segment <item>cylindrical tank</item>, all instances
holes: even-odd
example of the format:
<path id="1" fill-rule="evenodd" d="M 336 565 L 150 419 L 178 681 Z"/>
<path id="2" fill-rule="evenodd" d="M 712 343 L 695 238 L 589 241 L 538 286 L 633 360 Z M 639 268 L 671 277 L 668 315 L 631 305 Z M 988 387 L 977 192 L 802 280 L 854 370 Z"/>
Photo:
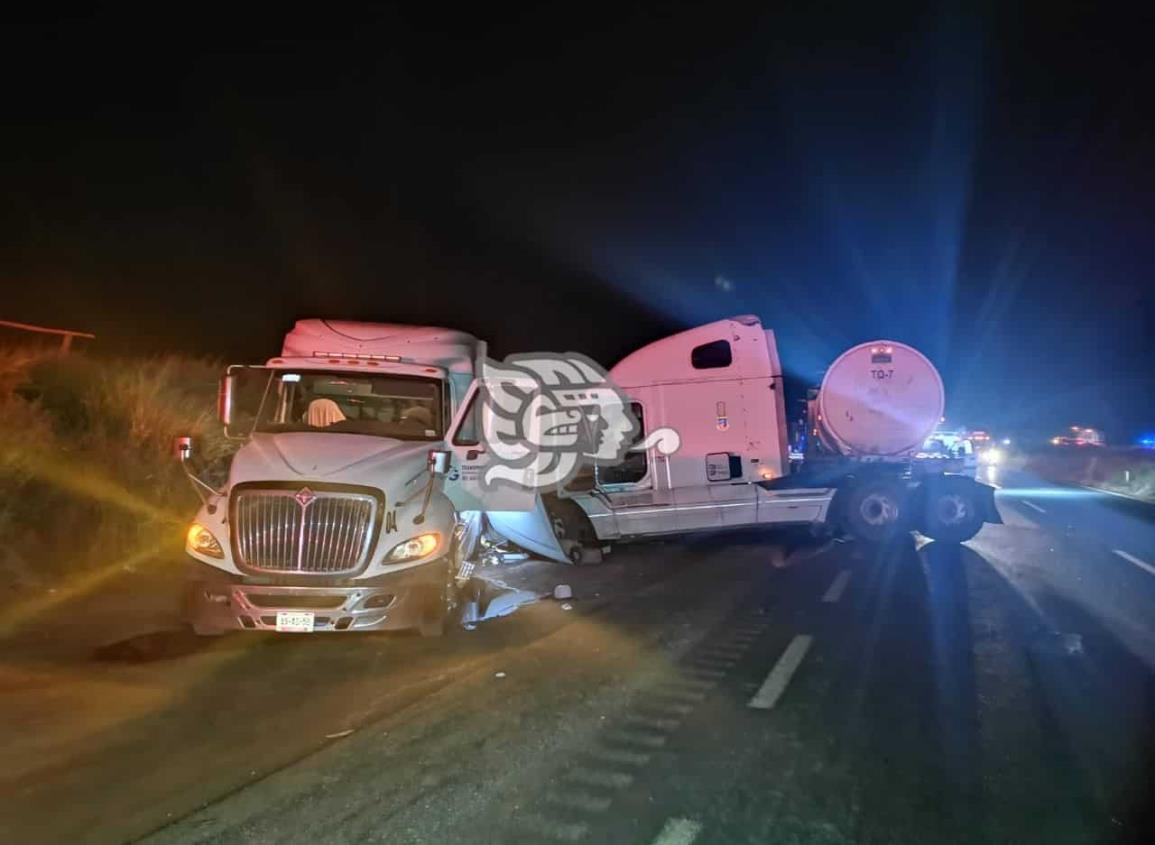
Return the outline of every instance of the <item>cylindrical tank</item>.
<path id="1" fill-rule="evenodd" d="M 879 340 L 856 345 L 838 357 L 826 372 L 818 394 L 816 423 L 822 440 L 829 448 L 848 456 L 901 456 L 918 450 L 940 421 L 944 410 L 944 386 L 938 371 L 924 355 L 908 345 L 888 340 Z"/>

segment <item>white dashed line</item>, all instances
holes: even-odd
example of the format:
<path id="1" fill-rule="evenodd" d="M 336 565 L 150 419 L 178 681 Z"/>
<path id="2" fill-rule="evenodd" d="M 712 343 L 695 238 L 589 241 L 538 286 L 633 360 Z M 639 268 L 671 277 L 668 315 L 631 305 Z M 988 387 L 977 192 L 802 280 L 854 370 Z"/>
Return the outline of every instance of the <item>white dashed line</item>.
<path id="1" fill-rule="evenodd" d="M 692 820 L 681 818 L 672 818 L 667 820 L 661 831 L 653 841 L 653 845 L 692 845 L 702 830 L 702 825 Z"/>
<path id="2" fill-rule="evenodd" d="M 647 753 L 627 749 L 607 748 L 598 748 L 590 754 L 598 760 L 613 764 L 636 766 L 643 766 L 649 763 L 651 755 Z"/>
<path id="3" fill-rule="evenodd" d="M 567 772 L 566 779 L 571 782 L 589 786 L 615 789 L 628 787 L 634 782 L 634 776 L 628 773 L 580 767 Z"/>
<path id="4" fill-rule="evenodd" d="M 1031 508 L 1039 513 L 1046 513 L 1045 509 L 1041 507 L 1030 501 L 1024 500 L 1023 499 L 1022 504 Z"/>
<path id="5" fill-rule="evenodd" d="M 605 795 L 598 795 L 578 790 L 570 790 L 564 793 L 552 793 L 547 798 L 547 802 L 551 805 L 588 813 L 598 813 L 603 812 L 609 808 L 613 799 Z"/>
<path id="6" fill-rule="evenodd" d="M 1151 565 L 1140 559 L 1124 551 L 1115 549 L 1113 553 L 1153 575 L 1155 575 L 1155 566 Z"/>
<path id="7" fill-rule="evenodd" d="M 800 665 L 811 645 L 813 638 L 809 635 L 797 635 L 789 644 L 755 695 L 748 703 L 749 707 L 757 709 L 772 709 L 785 690 L 793 675 Z"/>
<path id="8" fill-rule="evenodd" d="M 852 573 L 850 569 L 843 569 L 836 577 L 822 598 L 822 603 L 834 603 L 838 602 L 846 588 L 850 580 Z"/>
<path id="9" fill-rule="evenodd" d="M 681 724 L 681 720 L 673 718 L 659 717 L 641 714 L 634 714 L 626 717 L 625 722 L 630 725 L 638 726 L 644 729 L 648 729 L 658 731 L 673 731 L 678 729 Z"/>
<path id="10" fill-rule="evenodd" d="M 648 749 L 657 749 L 662 747 L 668 742 L 668 736 L 663 733 L 657 733 L 631 729 L 619 731 L 610 737 L 615 741 L 625 745 L 630 745 Z"/>

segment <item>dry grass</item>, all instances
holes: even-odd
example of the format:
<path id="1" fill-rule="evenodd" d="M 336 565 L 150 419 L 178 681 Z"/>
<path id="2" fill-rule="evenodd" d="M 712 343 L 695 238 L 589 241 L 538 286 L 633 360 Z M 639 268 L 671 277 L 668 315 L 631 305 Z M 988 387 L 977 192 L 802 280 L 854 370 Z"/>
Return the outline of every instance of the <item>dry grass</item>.
<path id="1" fill-rule="evenodd" d="M 1032 454 L 1027 459 L 1026 468 L 1049 480 L 1097 487 L 1143 498 L 1155 498 L 1155 453 L 1149 450 L 1086 447 L 1082 448 L 1050 449 Z"/>
<path id="2" fill-rule="evenodd" d="M 210 362 L 172 356 L 153 359 L 98 359 L 78 354 L 63 358 L 42 352 L 0 349 L 0 562 L 9 586 L 40 586 L 139 556 L 144 548 L 179 557 L 184 528 L 197 502 L 170 450 L 173 436 L 193 433 L 205 460 L 223 459 L 230 452 L 213 414 L 218 367 Z"/>

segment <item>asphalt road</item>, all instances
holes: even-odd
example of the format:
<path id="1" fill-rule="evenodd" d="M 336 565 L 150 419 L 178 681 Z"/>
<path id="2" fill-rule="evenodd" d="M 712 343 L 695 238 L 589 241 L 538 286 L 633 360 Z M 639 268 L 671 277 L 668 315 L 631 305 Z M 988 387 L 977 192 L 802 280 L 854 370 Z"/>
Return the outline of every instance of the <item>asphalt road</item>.
<path id="1" fill-rule="evenodd" d="M 605 566 L 574 570 L 538 564 L 509 573 L 544 589 L 562 579 L 575 587 L 571 610 L 549 600 L 435 642 L 397 636 L 231 637 L 207 647 L 170 635 L 139 636 L 99 655 L 8 650 L 2 662 L 0 843 L 299 843 L 778 843 L 1128 842 L 1148 840 L 1155 753 L 1155 507 L 1093 491 L 1062 488 L 1014 473 L 995 476 L 1004 520 L 961 548 L 942 547 L 915 536 L 880 551 L 844 544 L 795 548 L 787 566 L 772 534 L 741 534 L 621 548 Z"/>

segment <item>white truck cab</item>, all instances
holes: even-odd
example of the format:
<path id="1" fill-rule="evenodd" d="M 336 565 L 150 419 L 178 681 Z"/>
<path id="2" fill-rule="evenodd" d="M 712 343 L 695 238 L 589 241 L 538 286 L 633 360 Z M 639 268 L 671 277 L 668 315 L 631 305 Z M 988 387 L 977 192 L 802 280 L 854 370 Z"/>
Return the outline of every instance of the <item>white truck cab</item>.
<path id="1" fill-rule="evenodd" d="M 771 484 L 787 477 L 790 469 L 781 367 L 773 332 L 764 329 L 757 317 L 741 316 L 700 326 L 654 342 L 626 357 L 610 371 L 610 379 L 627 395 L 642 430 L 637 442 L 642 443 L 649 432 L 669 426 L 680 436 L 680 447 L 667 456 L 654 447 L 631 451 L 618 466 L 597 466 L 595 483 L 585 489 L 562 491 L 549 507 L 573 518 L 572 507 L 558 503 L 567 499 L 582 509 L 599 541 L 760 524 L 823 523 L 834 493 L 832 488 L 790 489 Z"/>
<path id="2" fill-rule="evenodd" d="M 198 481 L 204 502 L 188 535 L 187 553 L 193 562 L 185 610 L 195 630 L 208 634 L 232 630 L 327 631 L 376 630 L 416 627 L 427 633 L 439 633 L 451 599 L 458 514 L 467 509 L 527 511 L 539 507 L 531 491 L 487 493 L 475 484 L 478 472 L 450 472 L 451 467 L 483 467 L 487 455 L 467 430 L 476 417 L 465 418 L 485 344 L 464 332 L 438 328 L 310 319 L 300 321 L 285 338 L 281 354 L 259 367 L 231 366 L 222 381 L 220 414 L 229 435 L 245 441 L 233 458 L 226 485 L 218 490 Z M 543 521 L 539 547 L 562 556 Z"/>

